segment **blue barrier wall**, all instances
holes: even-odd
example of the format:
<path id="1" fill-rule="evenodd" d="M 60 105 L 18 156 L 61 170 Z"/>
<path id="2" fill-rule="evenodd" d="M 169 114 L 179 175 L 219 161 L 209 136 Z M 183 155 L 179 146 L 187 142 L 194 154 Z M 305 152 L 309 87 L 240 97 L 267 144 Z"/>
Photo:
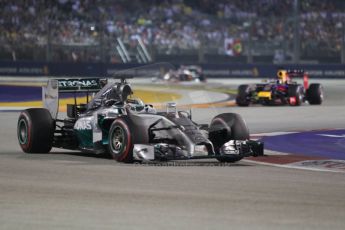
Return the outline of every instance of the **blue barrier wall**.
<path id="1" fill-rule="evenodd" d="M 0 76 L 80 76 L 89 77 L 93 76 L 104 77 L 109 75 L 117 71 L 139 66 L 138 64 L 113 64 L 91 63 L 56 63 L 34 62 L 0 62 Z M 311 78 L 345 78 L 345 65 L 337 64 L 322 64 L 318 65 L 314 64 L 296 65 L 285 65 L 255 64 L 201 64 L 205 74 L 207 77 L 242 78 L 260 78 L 275 77 L 278 67 L 282 67 L 288 69 L 302 69 L 308 72 Z"/>

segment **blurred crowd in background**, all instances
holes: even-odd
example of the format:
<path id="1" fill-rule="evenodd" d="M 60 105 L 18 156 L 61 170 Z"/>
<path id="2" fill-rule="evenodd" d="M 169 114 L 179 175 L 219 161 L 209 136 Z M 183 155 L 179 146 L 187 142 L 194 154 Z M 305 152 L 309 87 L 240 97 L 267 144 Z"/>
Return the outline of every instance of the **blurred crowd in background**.
<path id="1" fill-rule="evenodd" d="M 294 33 L 294 0 L 188 0 L 82 0 L 59 0 L 55 1 L 37 0 L 24 0 L 20 1 L 0 0 L 0 60 L 33 60 L 111 62 L 122 62 L 114 47 L 119 38 L 130 50 L 135 48 L 140 39 L 152 54 L 171 55 L 185 54 L 199 52 L 223 55 L 229 54 L 225 43 L 226 39 L 237 39 L 241 44 L 235 55 L 246 55 L 250 43 L 255 55 L 274 55 L 280 50 L 284 50 L 284 55 L 288 56 L 292 48 Z M 345 0 L 300 0 L 299 16 L 301 53 L 305 56 L 321 55 L 329 57 L 340 55 L 344 33 L 345 11 Z"/>

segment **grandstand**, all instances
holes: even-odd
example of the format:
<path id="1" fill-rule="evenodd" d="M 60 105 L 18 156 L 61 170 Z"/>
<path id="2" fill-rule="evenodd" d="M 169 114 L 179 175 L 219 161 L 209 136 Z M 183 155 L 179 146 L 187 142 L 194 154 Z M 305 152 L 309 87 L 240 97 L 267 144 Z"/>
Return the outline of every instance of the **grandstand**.
<path id="1" fill-rule="evenodd" d="M 324 1 L 320 0 L 220 0 L 216 1 L 206 0 L 153 0 L 149 1 L 131 0 L 61 0 L 55 1 L 33 0 L 18 1 L 2 0 L 0 4 L 0 61 L 31 61 L 125 63 L 143 63 L 157 61 L 215 63 L 301 63 L 345 63 L 344 39 L 345 29 L 345 1 L 339 0 Z"/>

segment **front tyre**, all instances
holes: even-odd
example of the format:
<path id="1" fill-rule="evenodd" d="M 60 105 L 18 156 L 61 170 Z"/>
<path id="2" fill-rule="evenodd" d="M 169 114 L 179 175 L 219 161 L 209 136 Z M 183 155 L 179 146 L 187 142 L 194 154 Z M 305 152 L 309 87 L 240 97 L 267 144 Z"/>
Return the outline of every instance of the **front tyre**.
<path id="1" fill-rule="evenodd" d="M 20 146 L 24 152 L 29 153 L 49 153 L 52 147 L 54 134 L 55 124 L 48 110 L 43 108 L 32 108 L 22 111 L 18 119 L 17 130 L 17 135 Z"/>
<path id="2" fill-rule="evenodd" d="M 108 148 L 109 152 L 113 158 L 114 159 L 119 162 L 132 163 L 133 161 L 133 140 L 130 123 L 125 119 L 119 118 L 114 121 L 111 126 L 109 133 L 109 143 Z"/>
<path id="3" fill-rule="evenodd" d="M 236 104 L 239 106 L 249 106 L 250 102 L 250 89 L 249 85 L 240 85 L 238 88 L 238 93 L 236 99 Z"/>
<path id="4" fill-rule="evenodd" d="M 295 85 L 291 84 L 293 85 L 289 85 L 288 90 L 289 104 L 292 106 L 300 106 L 303 101 L 304 95 L 304 88 L 300 85 Z"/>
<path id="5" fill-rule="evenodd" d="M 322 85 L 317 83 L 313 83 L 312 85 L 311 83 L 307 91 L 307 98 L 308 102 L 312 105 L 318 105 L 322 104 L 324 96 L 323 89 Z"/>
<path id="6" fill-rule="evenodd" d="M 219 153 L 220 149 L 224 144 L 230 140 L 249 140 L 249 131 L 244 120 L 239 114 L 233 113 L 224 113 L 218 115 L 211 121 L 209 133 L 209 138 L 213 144 L 217 155 Z M 241 160 L 243 157 L 239 155 L 229 154 L 230 155 L 221 156 L 216 159 L 221 162 L 228 162 L 232 163 Z"/>

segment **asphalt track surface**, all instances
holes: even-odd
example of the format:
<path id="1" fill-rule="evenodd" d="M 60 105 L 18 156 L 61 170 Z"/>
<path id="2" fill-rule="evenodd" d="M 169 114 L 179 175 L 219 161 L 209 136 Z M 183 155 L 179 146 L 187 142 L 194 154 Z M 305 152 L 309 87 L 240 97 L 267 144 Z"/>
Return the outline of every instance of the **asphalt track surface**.
<path id="1" fill-rule="evenodd" d="M 310 171 L 267 166 L 244 161 L 233 164 L 222 165 L 213 160 L 184 162 L 153 165 L 133 165 L 119 164 L 104 156 L 86 155 L 64 151 L 55 151 L 50 154 L 37 154 L 29 155 L 22 153 L 17 143 L 16 132 L 17 112 L 0 113 L 0 229 L 345 229 L 345 175 L 341 173 Z M 325 103 L 321 106 L 281 107 L 268 107 L 256 106 L 247 108 L 231 107 L 225 108 L 193 109 L 193 118 L 200 122 L 209 122 L 214 115 L 223 112 L 238 112 L 245 118 L 252 133 L 340 128 L 345 128 L 345 81 L 323 81 L 326 93 Z M 226 84 L 239 84 L 236 80 Z"/>

